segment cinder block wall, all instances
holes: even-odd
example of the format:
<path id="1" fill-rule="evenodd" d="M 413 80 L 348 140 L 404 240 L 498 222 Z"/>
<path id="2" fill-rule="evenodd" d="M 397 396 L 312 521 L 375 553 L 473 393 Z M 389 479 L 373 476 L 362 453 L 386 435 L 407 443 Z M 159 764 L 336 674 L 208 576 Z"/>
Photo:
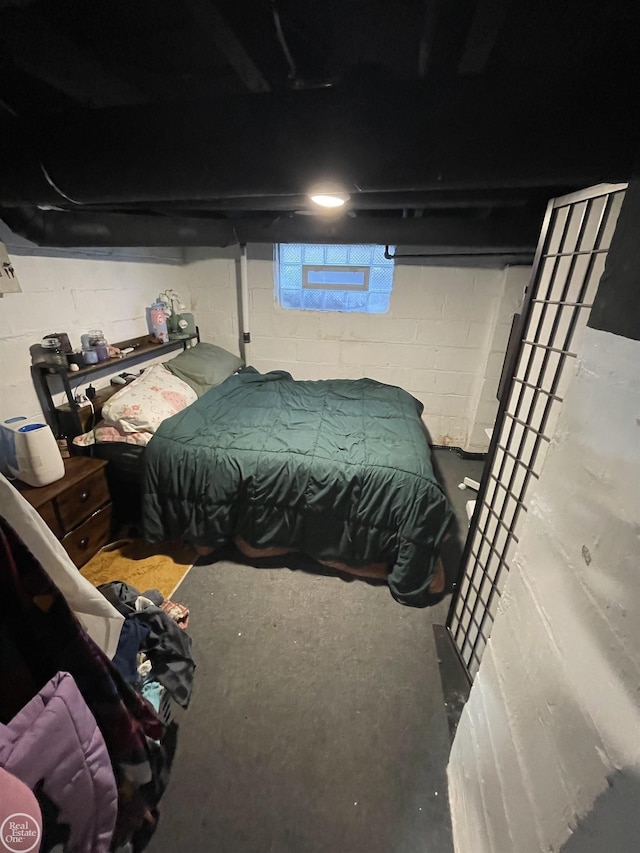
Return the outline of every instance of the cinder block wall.
<path id="1" fill-rule="evenodd" d="M 529 270 L 517 267 L 507 271 L 397 265 L 390 312 L 380 315 L 290 311 L 275 304 L 272 261 L 249 261 L 251 346 L 247 357 L 259 370 L 286 369 L 297 379 L 354 378 L 366 376 L 406 388 L 425 404 L 424 419 L 435 443 L 460 446 L 470 450 L 487 450 L 484 428 L 492 423 L 496 407 L 495 394 L 514 301 L 513 292 L 520 290 Z M 211 250 L 188 250 L 186 265 L 181 265 L 182 253 L 169 250 L 105 250 L 100 253 L 35 252 L 31 254 L 11 254 L 24 293 L 5 296 L 0 305 L 0 417 L 38 414 L 39 408 L 29 373 L 29 347 L 49 331 L 66 331 L 76 346 L 83 331 L 100 327 L 111 342 L 146 332 L 145 307 L 163 290 L 171 286 L 194 312 L 204 338 L 234 352 L 241 351 L 237 263 L 233 258 L 211 258 Z M 94 384 L 108 384 L 109 376 Z"/>
<path id="2" fill-rule="evenodd" d="M 637 849 L 639 824 L 636 807 L 630 807 L 628 794 L 636 804 L 640 787 L 640 709 L 638 698 L 640 679 L 640 587 L 638 583 L 638 531 L 640 527 L 640 447 L 638 421 L 640 406 L 640 342 L 602 331 L 586 329 L 577 373 L 568 391 L 514 557 L 494 627 L 453 744 L 448 773 L 456 853 L 537 853 L 541 851 L 619 851 Z M 593 835 L 596 825 L 605 835 Z"/>
<path id="3" fill-rule="evenodd" d="M 190 295 L 192 309 L 203 340 L 217 345 L 235 354 L 240 354 L 239 286 L 237 264 L 233 258 L 211 258 L 211 250 L 201 249 L 188 249 L 186 253 L 187 266 L 183 267 L 185 286 Z"/>
<path id="4" fill-rule="evenodd" d="M 457 446 L 476 451 L 485 451 L 489 444 L 483 428 L 492 424 L 497 406 L 495 397 L 512 315 L 529 275 L 529 268 L 495 270 L 397 265 L 389 313 L 381 315 L 353 313 L 300 311 L 280 308 L 275 302 L 273 262 L 265 260 L 249 260 L 251 344 L 246 357 L 258 370 L 286 369 L 297 379 L 356 378 L 367 376 L 380 381 L 401 386 L 425 404 L 424 419 L 434 443 Z M 211 259 L 189 252 L 187 272 L 193 307 L 204 338 L 237 352 L 240 333 L 236 294 L 237 264 L 233 259 Z"/>
<path id="5" fill-rule="evenodd" d="M 485 429 L 492 427 L 497 413 L 498 403 L 496 396 L 514 314 L 520 310 L 525 289 L 531 276 L 531 268 L 523 266 L 505 268 L 502 284 L 502 292 L 496 304 L 490 330 L 479 358 L 468 413 L 469 428 L 466 449 L 473 452 L 486 451 L 488 439 Z M 481 369 L 482 362 L 485 366 Z"/>
<path id="6" fill-rule="evenodd" d="M 639 535 L 640 527 L 640 293 L 637 283 L 640 276 L 640 182 L 632 182 L 627 189 L 588 322 L 577 348 L 575 372 L 563 398 L 561 411 L 523 522 L 495 622 L 452 746 L 448 775 L 456 853 L 552 853 L 621 853 L 638 850 L 640 834 L 640 611 Z"/>
<path id="7" fill-rule="evenodd" d="M 24 255 L 13 253 L 7 244 L 23 293 L 6 294 L 0 301 L 0 420 L 17 415 L 36 416 L 41 414 L 30 373 L 30 345 L 38 342 L 49 332 L 67 332 L 74 347 L 79 347 L 81 334 L 93 328 L 102 329 L 108 341 L 115 342 L 144 334 L 147 330 L 145 310 L 161 291 L 171 288 L 177 291 L 185 303 L 189 303 L 188 286 L 184 277 L 181 253 L 158 250 L 126 250 L 126 254 L 105 250 L 103 259 L 86 255 L 64 256 Z M 109 383 L 108 376 L 93 384 L 97 387 Z M 79 383 L 79 390 L 83 390 L 87 383 Z"/>

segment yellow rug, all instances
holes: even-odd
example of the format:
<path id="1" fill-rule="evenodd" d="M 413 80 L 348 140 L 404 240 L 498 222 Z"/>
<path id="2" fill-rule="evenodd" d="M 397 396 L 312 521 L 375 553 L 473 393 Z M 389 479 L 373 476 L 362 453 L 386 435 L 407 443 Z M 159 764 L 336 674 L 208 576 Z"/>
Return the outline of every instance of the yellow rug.
<path id="1" fill-rule="evenodd" d="M 180 543 L 171 542 L 152 545 L 140 539 L 127 539 L 114 542 L 106 546 L 81 568 L 81 574 L 95 586 L 113 581 L 123 581 L 133 586 L 142 592 L 148 589 L 158 589 L 165 598 L 170 598 L 197 558 L 196 550 Z"/>

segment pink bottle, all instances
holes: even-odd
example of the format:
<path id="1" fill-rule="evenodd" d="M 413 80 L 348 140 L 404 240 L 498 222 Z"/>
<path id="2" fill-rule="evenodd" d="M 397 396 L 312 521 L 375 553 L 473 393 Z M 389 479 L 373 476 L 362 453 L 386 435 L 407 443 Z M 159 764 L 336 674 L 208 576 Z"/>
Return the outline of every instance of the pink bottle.
<path id="1" fill-rule="evenodd" d="M 148 326 L 149 334 L 162 343 L 167 343 L 169 339 L 165 312 L 163 303 L 154 303 L 146 309 L 147 322 Z"/>

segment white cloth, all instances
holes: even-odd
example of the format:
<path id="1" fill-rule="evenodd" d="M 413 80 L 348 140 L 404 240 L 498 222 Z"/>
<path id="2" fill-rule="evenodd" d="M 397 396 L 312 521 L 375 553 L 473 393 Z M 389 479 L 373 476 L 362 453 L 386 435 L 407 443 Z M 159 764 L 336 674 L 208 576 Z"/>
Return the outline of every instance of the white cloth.
<path id="1" fill-rule="evenodd" d="M 36 511 L 2 474 L 0 474 L 0 514 L 13 529 L 43 567 L 53 582 L 65 597 L 70 607 L 96 644 L 112 659 L 116 651 L 124 618 L 89 581 L 82 576 L 61 544 Z"/>

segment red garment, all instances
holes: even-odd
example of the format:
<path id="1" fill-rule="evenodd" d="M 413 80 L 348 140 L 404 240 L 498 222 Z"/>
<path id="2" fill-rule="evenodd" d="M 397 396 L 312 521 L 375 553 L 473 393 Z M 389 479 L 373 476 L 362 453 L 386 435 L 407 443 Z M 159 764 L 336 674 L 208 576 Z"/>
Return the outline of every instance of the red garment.
<path id="1" fill-rule="evenodd" d="M 181 604 L 166 599 L 160 604 L 160 608 L 166 612 L 169 617 L 177 623 L 180 628 L 187 629 L 190 612 L 187 607 Z"/>

